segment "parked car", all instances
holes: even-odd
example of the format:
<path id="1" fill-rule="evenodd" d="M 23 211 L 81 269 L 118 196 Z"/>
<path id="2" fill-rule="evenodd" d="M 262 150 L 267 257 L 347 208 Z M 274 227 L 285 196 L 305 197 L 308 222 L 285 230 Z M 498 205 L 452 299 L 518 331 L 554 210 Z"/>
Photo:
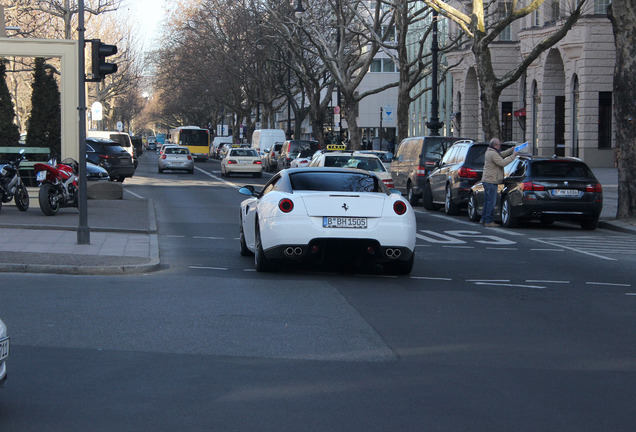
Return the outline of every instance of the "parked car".
<path id="1" fill-rule="evenodd" d="M 102 167 L 107 171 L 111 180 L 115 180 L 122 183 L 125 179 L 134 175 L 135 169 L 131 155 L 116 142 L 107 139 L 91 138 L 86 138 L 86 157 L 87 161 Z"/>
<path id="2" fill-rule="evenodd" d="M 9 357 L 10 344 L 10 338 L 7 337 L 7 329 L 5 324 L 0 319 L 0 387 L 2 387 L 7 379 L 7 373 L 6 364 L 5 360 Z"/>
<path id="3" fill-rule="evenodd" d="M 180 146 L 166 146 L 166 147 L 158 160 L 158 173 L 163 173 L 164 170 L 185 170 L 190 174 L 194 174 L 194 160 L 188 148 Z"/>
<path id="4" fill-rule="evenodd" d="M 129 134 L 125 132 L 113 131 L 97 131 L 89 130 L 87 133 L 87 137 L 105 139 L 117 142 L 117 143 L 133 157 L 135 156 L 135 148 Z"/>
<path id="5" fill-rule="evenodd" d="M 110 177 L 106 169 L 87 160 L 86 163 L 87 173 L 86 173 L 88 181 L 101 181 L 110 180 Z"/>
<path id="6" fill-rule="evenodd" d="M 450 146 L 463 138 L 453 137 L 428 136 L 424 137 L 412 137 L 404 139 L 399 145 L 389 171 L 395 184 L 395 188 L 404 194 L 412 205 L 417 205 L 422 195 L 426 179 L 435 167 L 435 162 L 440 160 Z"/>
<path id="7" fill-rule="evenodd" d="M 429 175 L 425 182 L 422 197 L 423 205 L 426 210 L 437 210 L 443 206 L 446 214 L 456 215 L 467 205 L 470 188 L 482 178 L 485 155 L 489 143 L 468 140 L 463 140 L 455 143 L 448 149 L 441 160 L 435 163 L 435 168 Z M 512 146 L 508 142 L 502 145 L 502 150 Z"/>
<path id="8" fill-rule="evenodd" d="M 263 159 L 262 157 L 263 167 L 264 171 L 272 172 L 277 170 L 278 158 L 284 142 L 277 142 L 273 144 L 271 148 L 265 149 Z"/>
<path id="9" fill-rule="evenodd" d="M 597 227 L 603 204 L 602 186 L 587 165 L 578 158 L 554 157 L 550 158 L 525 155 L 520 155 L 504 169 L 504 182 L 500 185 L 495 210 L 495 218 L 501 222 L 504 227 L 515 227 L 521 222 L 535 219 L 546 225 L 555 221 L 568 220 L 578 222 L 584 230 L 592 230 Z M 468 213 L 470 220 L 479 222 L 484 202 L 484 190 L 482 182 L 478 182 L 471 189 L 468 200 Z"/>
<path id="10" fill-rule="evenodd" d="M 393 189 L 394 184 L 390 174 L 386 169 L 380 159 L 373 154 L 365 152 L 339 151 L 333 151 L 325 150 L 314 156 L 309 165 L 311 167 L 332 167 L 355 168 L 371 172 L 378 176 L 388 188 Z"/>
<path id="11" fill-rule="evenodd" d="M 235 173 L 246 173 L 251 174 L 255 177 L 262 177 L 262 162 L 259 153 L 254 148 L 232 147 L 221 161 L 221 172 L 222 176 L 228 176 Z"/>
<path id="12" fill-rule="evenodd" d="M 255 149 L 259 152 L 267 148 L 271 148 L 274 143 L 280 142 L 284 142 L 286 138 L 285 132 L 281 129 L 256 129 L 252 134 L 252 138 L 251 147 Z"/>
<path id="13" fill-rule="evenodd" d="M 273 176 L 259 193 L 251 186 L 243 187 L 239 192 L 250 197 L 240 204 L 240 255 L 255 255 L 255 265 L 257 272 L 274 270 L 277 260 L 315 261 L 319 263 L 333 259 L 350 263 L 372 262 L 382 264 L 387 272 L 395 274 L 409 274 L 413 268 L 416 227 L 414 211 L 399 194 L 392 194 L 375 175 L 362 170 L 341 168 L 292 168 L 280 172 Z"/>
<path id="14" fill-rule="evenodd" d="M 369 153 L 379 157 L 385 167 L 387 171 L 389 171 L 394 155 L 393 153 L 389 151 L 377 150 L 361 150 L 358 152 L 363 153 Z"/>
<path id="15" fill-rule="evenodd" d="M 233 144 L 233 136 L 217 136 L 214 137 L 210 147 L 210 157 L 217 159 L 219 159 L 219 151 L 222 144 Z"/>
<path id="16" fill-rule="evenodd" d="M 301 151 L 306 150 L 312 154 L 321 149 L 320 145 L 317 141 L 305 140 L 288 140 L 283 142 L 277 164 L 277 170 L 289 168 L 293 159 L 294 155 L 298 155 Z"/>

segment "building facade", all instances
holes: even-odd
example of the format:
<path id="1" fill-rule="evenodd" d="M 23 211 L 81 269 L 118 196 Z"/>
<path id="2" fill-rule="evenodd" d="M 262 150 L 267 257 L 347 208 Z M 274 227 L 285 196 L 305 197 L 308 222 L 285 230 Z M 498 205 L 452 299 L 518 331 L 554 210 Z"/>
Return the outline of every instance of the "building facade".
<path id="1" fill-rule="evenodd" d="M 578 21 L 563 39 L 533 62 L 522 77 L 514 84 L 505 89 L 500 98 L 499 105 L 503 141 L 530 142 L 532 154 L 546 156 L 558 155 L 579 157 L 593 167 L 615 166 L 614 120 L 612 99 L 615 50 L 612 27 L 606 13 L 608 0 L 595 0 L 587 5 Z M 564 22 L 568 3 L 561 0 L 546 0 L 537 11 L 514 23 L 490 45 L 495 72 L 500 77 L 521 61 L 528 52 Z M 455 108 L 454 135 L 486 140 L 481 125 L 481 110 L 474 55 L 468 47 L 448 54 L 448 64 L 459 63 L 451 70 L 453 84 L 452 103 Z"/>

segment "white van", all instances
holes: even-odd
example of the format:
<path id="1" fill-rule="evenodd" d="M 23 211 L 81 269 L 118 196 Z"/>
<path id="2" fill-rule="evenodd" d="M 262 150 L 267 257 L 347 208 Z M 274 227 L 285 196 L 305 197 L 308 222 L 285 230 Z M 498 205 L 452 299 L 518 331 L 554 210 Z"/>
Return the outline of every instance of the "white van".
<path id="1" fill-rule="evenodd" d="M 257 151 L 262 152 L 271 148 L 274 144 L 278 142 L 282 142 L 286 141 L 286 137 L 285 132 L 281 129 L 258 129 L 253 132 L 252 138 L 252 142 L 251 147 L 256 149 Z"/>
<path id="2" fill-rule="evenodd" d="M 233 142 L 233 136 L 218 136 L 213 139 L 210 150 L 210 157 L 218 158 L 218 150 L 220 145 L 227 143 L 232 144 Z"/>
<path id="3" fill-rule="evenodd" d="M 130 153 L 131 157 L 134 156 L 134 150 L 133 146 L 132 141 L 128 133 L 116 131 L 101 131 L 89 130 L 87 133 L 87 137 L 106 139 L 109 139 L 118 143 L 123 148 Z"/>

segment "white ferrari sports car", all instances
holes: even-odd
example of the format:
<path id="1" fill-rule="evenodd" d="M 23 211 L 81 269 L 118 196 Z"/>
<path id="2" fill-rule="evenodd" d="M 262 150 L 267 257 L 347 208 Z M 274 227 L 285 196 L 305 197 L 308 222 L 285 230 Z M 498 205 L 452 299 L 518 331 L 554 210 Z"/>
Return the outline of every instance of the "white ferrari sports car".
<path id="1" fill-rule="evenodd" d="M 382 264 L 385 271 L 394 274 L 409 274 L 413 268 L 416 233 L 415 215 L 409 203 L 398 193 L 392 193 L 376 175 L 364 170 L 344 168 L 293 168 L 280 171 L 259 192 L 252 186 L 245 186 L 238 192 L 251 197 L 240 203 L 240 255 L 255 255 L 255 266 L 258 271 L 271 271 L 283 260 L 301 260 L 321 263 L 330 261 L 357 264 L 370 261 Z"/>

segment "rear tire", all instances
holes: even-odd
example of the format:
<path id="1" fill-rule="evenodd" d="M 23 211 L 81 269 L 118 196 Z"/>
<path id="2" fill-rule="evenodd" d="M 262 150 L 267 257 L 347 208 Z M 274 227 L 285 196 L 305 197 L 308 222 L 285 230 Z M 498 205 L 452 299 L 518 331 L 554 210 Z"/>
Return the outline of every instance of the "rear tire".
<path id="1" fill-rule="evenodd" d="M 265 255 L 262 246 L 259 226 L 257 223 L 255 231 L 255 250 L 256 248 L 255 257 L 255 267 L 258 272 L 269 272 L 273 269 L 273 265 L 272 260 L 268 259 Z"/>
<path id="2" fill-rule="evenodd" d="M 29 197 L 28 192 L 25 186 L 22 183 L 17 189 L 14 199 L 17 208 L 21 211 L 27 211 L 29 207 Z"/>
<path id="3" fill-rule="evenodd" d="M 477 207 L 477 202 L 475 197 L 473 193 L 472 192 L 469 196 L 467 207 L 468 216 L 470 221 L 475 222 L 479 222 L 480 218 L 480 215 L 478 214 Z"/>
<path id="4" fill-rule="evenodd" d="M 407 275 L 411 273 L 414 264 L 414 260 L 415 252 L 412 252 L 411 257 L 408 261 L 400 261 L 388 263 L 384 265 L 385 272 L 392 275 Z"/>
<path id="5" fill-rule="evenodd" d="M 241 225 L 240 233 L 240 237 L 239 242 L 240 240 L 240 255 L 243 256 L 249 256 L 254 254 L 248 249 L 245 239 L 244 234 L 244 232 L 242 227 Z M 242 226 L 242 221 L 241 224 Z"/>
<path id="6" fill-rule="evenodd" d="M 597 228 L 599 222 L 599 218 L 597 217 L 598 218 L 584 220 L 580 222 L 581 228 L 585 230 L 593 230 Z"/>
<path id="7" fill-rule="evenodd" d="M 409 202 L 412 206 L 416 206 L 418 204 L 419 200 L 419 196 L 415 195 L 413 191 L 413 189 L 410 183 L 408 183 L 407 186 L 407 198 Z"/>
<path id="8" fill-rule="evenodd" d="M 430 183 L 427 182 L 424 188 L 422 196 L 422 200 L 424 208 L 429 211 L 436 211 L 441 207 L 433 202 L 432 193 L 430 186 Z"/>
<path id="9" fill-rule="evenodd" d="M 460 208 L 454 203 L 452 195 L 452 191 L 450 185 L 446 187 L 445 200 L 445 213 L 448 215 L 455 215 L 459 214 Z"/>
<path id="10" fill-rule="evenodd" d="M 56 199 L 58 195 L 56 189 L 52 184 L 48 183 L 44 183 L 40 188 L 39 193 L 39 204 L 42 211 L 45 215 L 50 216 L 54 216 L 58 211 L 60 206 Z"/>
<path id="11" fill-rule="evenodd" d="M 518 219 L 512 216 L 512 207 L 509 198 L 505 196 L 501 203 L 501 216 L 502 226 L 508 228 L 513 228 L 518 226 Z"/>

